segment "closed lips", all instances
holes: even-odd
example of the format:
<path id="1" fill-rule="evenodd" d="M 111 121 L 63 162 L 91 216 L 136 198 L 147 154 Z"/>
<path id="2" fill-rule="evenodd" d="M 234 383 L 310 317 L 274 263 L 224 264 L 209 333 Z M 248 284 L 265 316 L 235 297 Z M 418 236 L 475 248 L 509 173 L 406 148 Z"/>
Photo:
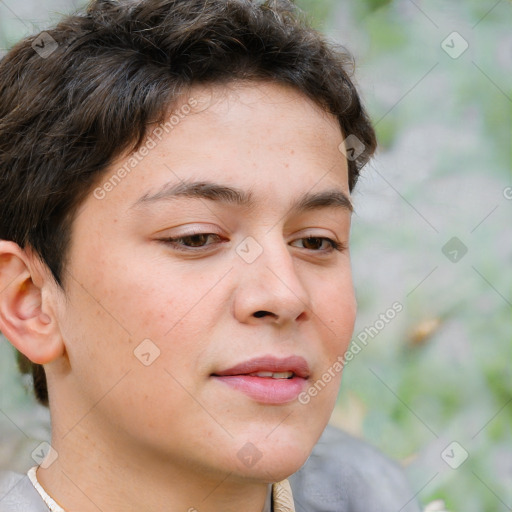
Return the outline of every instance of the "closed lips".
<path id="1" fill-rule="evenodd" d="M 241 392 L 257 403 L 268 405 L 284 405 L 294 401 L 307 385 L 306 380 L 309 376 L 309 368 L 305 359 L 299 356 L 293 356 L 282 358 L 267 355 L 238 364 L 231 368 L 214 373 L 212 377 L 216 380 L 221 382 L 237 392 Z"/>

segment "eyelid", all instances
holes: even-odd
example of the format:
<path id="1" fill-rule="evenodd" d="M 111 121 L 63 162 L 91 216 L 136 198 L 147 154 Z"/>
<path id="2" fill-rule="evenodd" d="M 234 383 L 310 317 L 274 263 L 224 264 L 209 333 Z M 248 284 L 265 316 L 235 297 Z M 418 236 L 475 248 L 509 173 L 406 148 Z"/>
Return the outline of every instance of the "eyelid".
<path id="1" fill-rule="evenodd" d="M 219 227 L 213 224 L 203 223 L 197 223 L 195 224 L 187 224 L 177 225 L 172 228 L 173 233 L 167 237 L 170 238 L 174 238 L 197 235 L 204 234 L 217 234 L 221 237 L 221 231 Z M 166 233 L 170 231 L 170 229 L 165 229 L 159 233 Z"/>
<path id="2" fill-rule="evenodd" d="M 293 235 L 293 240 L 304 238 L 323 238 L 330 239 L 338 243 L 342 243 L 339 238 L 334 231 L 325 228 L 315 227 L 311 228 L 307 228 L 303 231 L 295 232 Z"/>

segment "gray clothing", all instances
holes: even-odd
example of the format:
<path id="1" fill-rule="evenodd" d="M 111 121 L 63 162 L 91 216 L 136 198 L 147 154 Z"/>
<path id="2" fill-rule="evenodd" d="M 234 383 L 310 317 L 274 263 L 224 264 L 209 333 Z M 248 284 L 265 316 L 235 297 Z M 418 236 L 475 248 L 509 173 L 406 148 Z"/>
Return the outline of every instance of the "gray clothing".
<path id="1" fill-rule="evenodd" d="M 421 508 L 400 466 L 372 446 L 334 427 L 328 425 L 303 467 L 288 479 L 292 488 L 296 512 L 420 512 Z"/>
<path id="2" fill-rule="evenodd" d="M 23 475 L 11 472 L 4 472 L 0 477 L 0 512 L 47 512 L 49 510 L 30 481 L 27 475 Z"/>
<path id="3" fill-rule="evenodd" d="M 356 439 L 344 432 L 328 425 L 315 447 L 311 455 L 299 471 L 288 478 L 292 488 L 296 512 L 398 512 L 421 512 L 419 507 L 400 467 L 367 443 Z M 0 473 L 0 512 L 48 512 L 48 509 L 26 475 L 9 472 Z"/>

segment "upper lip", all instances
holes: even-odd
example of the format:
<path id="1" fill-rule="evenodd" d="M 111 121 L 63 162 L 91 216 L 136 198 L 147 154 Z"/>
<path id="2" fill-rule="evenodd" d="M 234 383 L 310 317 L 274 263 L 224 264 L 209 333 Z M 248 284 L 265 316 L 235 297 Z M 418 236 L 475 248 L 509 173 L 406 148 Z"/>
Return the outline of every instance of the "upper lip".
<path id="1" fill-rule="evenodd" d="M 269 355 L 252 359 L 238 364 L 230 368 L 220 371 L 216 371 L 211 375 L 218 376 L 223 376 L 244 375 L 264 371 L 276 373 L 285 372 L 292 372 L 297 376 L 303 378 L 308 378 L 310 373 L 308 362 L 303 357 L 297 356 L 292 356 L 284 358 L 278 358 Z"/>

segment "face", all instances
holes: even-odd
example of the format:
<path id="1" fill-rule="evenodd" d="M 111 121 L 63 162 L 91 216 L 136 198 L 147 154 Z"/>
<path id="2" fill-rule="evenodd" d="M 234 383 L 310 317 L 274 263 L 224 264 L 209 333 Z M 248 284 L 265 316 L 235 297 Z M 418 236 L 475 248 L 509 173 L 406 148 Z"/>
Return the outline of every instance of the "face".
<path id="1" fill-rule="evenodd" d="M 139 162 L 126 155 L 108 170 L 79 210 L 73 226 L 69 263 L 65 277 L 65 292 L 56 312 L 65 349 L 65 361 L 48 367 L 54 432 L 63 439 L 82 432 L 108 440 L 118 455 L 156 454 L 165 462 L 210 473 L 231 472 L 235 478 L 277 481 L 300 469 L 323 430 L 334 407 L 341 375 L 331 367 L 347 349 L 356 316 L 348 247 L 351 216 L 346 162 L 338 147 L 343 139 L 337 120 L 290 87 L 253 83 L 228 87 L 193 88 L 184 100 L 171 130 L 154 129 Z M 331 376 L 307 404 L 298 399 L 331 368 Z"/>

